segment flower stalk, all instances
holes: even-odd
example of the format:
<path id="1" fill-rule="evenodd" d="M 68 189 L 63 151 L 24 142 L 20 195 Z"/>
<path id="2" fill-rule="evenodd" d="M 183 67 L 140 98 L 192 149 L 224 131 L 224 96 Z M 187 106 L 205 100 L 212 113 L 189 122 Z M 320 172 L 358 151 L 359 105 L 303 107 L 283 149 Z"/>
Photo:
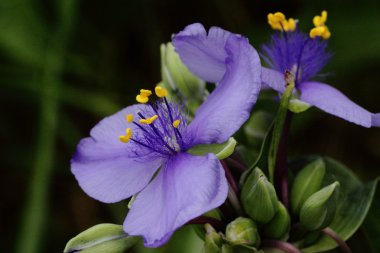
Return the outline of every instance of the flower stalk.
<path id="1" fill-rule="evenodd" d="M 275 240 L 266 240 L 262 242 L 262 247 L 265 248 L 276 248 L 288 253 L 302 253 L 302 251 L 293 245 L 289 243 L 283 241 Z"/>
<path id="2" fill-rule="evenodd" d="M 288 111 L 286 115 L 285 121 L 282 132 L 279 144 L 278 149 L 276 160 L 275 176 L 274 180 L 274 184 L 280 198 L 285 207 L 289 208 L 289 198 L 288 177 L 287 154 L 287 145 L 292 117 L 293 113 Z"/>
<path id="3" fill-rule="evenodd" d="M 322 232 L 326 235 L 333 239 L 336 242 L 343 253 L 353 253 L 347 244 L 335 231 L 328 227 L 327 227 L 323 229 L 322 228 Z"/>

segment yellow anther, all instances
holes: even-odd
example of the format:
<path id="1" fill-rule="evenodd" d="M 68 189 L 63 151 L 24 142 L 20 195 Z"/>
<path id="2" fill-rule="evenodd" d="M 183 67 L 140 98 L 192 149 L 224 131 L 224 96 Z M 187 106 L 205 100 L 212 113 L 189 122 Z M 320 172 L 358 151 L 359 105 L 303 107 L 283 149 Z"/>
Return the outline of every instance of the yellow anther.
<path id="1" fill-rule="evenodd" d="M 296 23 L 294 19 L 293 18 L 289 18 L 287 22 L 285 31 L 294 31 L 296 28 Z"/>
<path id="2" fill-rule="evenodd" d="M 119 136 L 119 140 L 124 143 L 128 143 L 130 140 L 132 136 L 132 130 L 129 128 L 127 128 L 126 131 L 126 135 L 124 136 Z"/>
<path id="3" fill-rule="evenodd" d="M 316 15 L 313 19 L 313 23 L 316 27 L 320 26 L 324 26 L 327 20 L 327 11 L 323 10 L 325 11 L 322 11 L 321 16 Z"/>
<path id="4" fill-rule="evenodd" d="M 155 92 L 157 96 L 161 98 L 167 96 L 168 93 L 166 89 L 160 86 L 156 86 L 155 88 Z"/>
<path id="5" fill-rule="evenodd" d="M 146 96 L 141 95 L 137 95 L 136 98 L 137 102 L 142 103 L 147 103 L 149 100 L 150 99 Z"/>
<path id="6" fill-rule="evenodd" d="M 146 97 L 150 97 L 148 96 L 152 95 L 152 91 L 150 90 L 145 89 L 141 89 L 140 91 L 140 95 Z"/>
<path id="7" fill-rule="evenodd" d="M 327 20 L 327 11 L 323 10 L 320 17 L 318 15 L 313 18 L 313 23 L 315 26 L 315 28 L 311 29 L 309 34 L 312 39 L 313 37 L 313 39 L 318 36 L 318 37 L 322 37 L 323 39 L 327 39 L 331 37 L 331 34 L 328 28 L 325 24 Z"/>
<path id="8" fill-rule="evenodd" d="M 275 14 L 269 13 L 268 16 L 267 15 L 269 25 L 275 30 L 286 31 L 284 32 L 290 31 L 294 31 L 296 28 L 296 23 L 294 19 L 290 18 L 287 21 L 284 14 L 280 12 L 273 13 Z"/>
<path id="9" fill-rule="evenodd" d="M 131 123 L 133 120 L 133 115 L 131 114 L 127 114 L 126 119 L 127 123 Z"/>
<path id="10" fill-rule="evenodd" d="M 178 119 L 173 122 L 173 126 L 174 128 L 178 128 L 179 124 L 180 124 L 180 120 Z"/>
<path id="11" fill-rule="evenodd" d="M 158 115 L 155 115 L 149 118 L 144 119 L 140 119 L 139 123 L 140 122 L 142 124 L 152 124 L 158 117 Z"/>
<path id="12" fill-rule="evenodd" d="M 311 30 L 309 34 L 312 39 L 313 39 L 318 36 L 324 38 L 322 39 L 326 39 L 330 38 L 331 34 L 327 26 L 319 26 L 312 29 Z"/>

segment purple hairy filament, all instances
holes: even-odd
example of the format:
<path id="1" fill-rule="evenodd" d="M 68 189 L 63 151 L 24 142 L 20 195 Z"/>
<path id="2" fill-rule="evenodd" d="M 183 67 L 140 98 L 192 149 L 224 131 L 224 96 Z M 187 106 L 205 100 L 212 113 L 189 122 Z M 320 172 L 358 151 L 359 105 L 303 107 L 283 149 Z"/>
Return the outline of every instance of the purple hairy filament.
<path id="1" fill-rule="evenodd" d="M 132 116 L 127 115 L 127 120 L 127 121 L 135 126 L 133 134 L 131 129 L 127 128 L 126 135 L 119 137 L 122 142 L 126 143 L 131 141 L 141 147 L 134 149 L 136 156 L 148 153 L 154 153 L 163 157 L 168 157 L 178 152 L 187 150 L 188 148 L 186 142 L 183 138 L 181 132 L 186 128 L 186 122 L 185 118 L 182 114 L 182 107 L 175 103 L 168 101 L 165 96 L 154 102 L 147 102 L 147 105 L 142 106 L 140 111 L 136 112 L 138 119 L 134 120 Z"/>
<path id="2" fill-rule="evenodd" d="M 276 31 L 271 38 L 271 42 L 262 46 L 263 54 L 262 53 L 263 58 L 270 68 L 278 71 L 282 73 L 289 71 L 295 76 L 295 86 L 303 82 L 308 81 L 317 75 L 330 59 L 331 53 L 326 50 L 329 41 L 320 37 L 310 38 L 307 34 L 303 33 L 297 28 L 295 31 L 281 32 Z"/>

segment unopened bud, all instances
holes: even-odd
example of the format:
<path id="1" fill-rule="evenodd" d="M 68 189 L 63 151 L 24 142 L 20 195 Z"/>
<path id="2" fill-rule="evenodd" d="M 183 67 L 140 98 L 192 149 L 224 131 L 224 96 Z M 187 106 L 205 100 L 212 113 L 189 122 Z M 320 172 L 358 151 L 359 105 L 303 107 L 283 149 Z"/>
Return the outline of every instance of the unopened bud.
<path id="1" fill-rule="evenodd" d="M 278 202 L 278 207 L 279 207 L 277 212 L 273 219 L 268 223 L 264 225 L 264 235 L 267 237 L 275 239 L 282 239 L 288 233 L 290 226 L 290 217 L 288 212 L 285 206 L 280 202 Z"/>
<path id="2" fill-rule="evenodd" d="M 244 184 L 242 189 L 241 198 L 243 207 L 246 213 L 255 221 L 261 223 L 267 223 L 273 218 L 276 213 L 278 209 L 278 201 L 274 187 L 268 180 L 264 174 L 259 168 L 255 168 L 253 172 L 249 175 Z"/>
<path id="3" fill-rule="evenodd" d="M 321 189 L 322 181 L 324 177 L 325 173 L 325 164 L 322 159 L 317 159 L 305 167 L 299 172 L 294 181 L 291 192 L 291 205 L 293 212 L 298 214 L 302 206 L 309 197 L 316 192 Z"/>
<path id="4" fill-rule="evenodd" d="M 337 207 L 337 202 L 339 191 L 340 184 L 337 181 L 323 188 L 309 197 L 303 205 L 300 212 L 300 221 L 303 226 L 307 229 L 312 231 L 323 228 L 327 226 L 331 223 L 335 216 Z"/>
<path id="5" fill-rule="evenodd" d="M 239 217 L 227 225 L 226 232 L 226 240 L 232 244 L 237 245 L 247 245 L 257 247 L 260 243 L 260 239 L 257 228 L 256 224 L 251 219 L 247 218 Z"/>
<path id="6" fill-rule="evenodd" d="M 222 236 L 216 232 L 214 228 L 209 224 L 205 224 L 205 230 L 206 230 L 204 246 L 204 253 L 219 253 L 223 243 Z"/>

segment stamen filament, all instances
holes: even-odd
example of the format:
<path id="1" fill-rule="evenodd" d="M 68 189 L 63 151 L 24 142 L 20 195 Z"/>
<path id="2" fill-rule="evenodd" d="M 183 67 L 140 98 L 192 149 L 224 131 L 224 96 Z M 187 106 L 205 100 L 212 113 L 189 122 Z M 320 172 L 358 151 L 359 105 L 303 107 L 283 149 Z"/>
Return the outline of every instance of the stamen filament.
<path id="1" fill-rule="evenodd" d="M 168 110 L 169 116 L 170 119 L 175 131 L 176 137 L 181 142 L 181 146 L 183 145 L 183 141 L 182 136 L 177 128 L 174 127 L 173 122 L 174 124 L 173 118 L 170 107 L 169 108 L 169 104 L 165 96 L 164 99 L 164 100 Z"/>
<path id="2" fill-rule="evenodd" d="M 155 133 L 161 140 L 164 145 L 165 146 L 171 151 L 174 153 L 175 153 L 175 150 L 170 147 L 166 142 L 165 140 L 157 129 L 154 125 L 155 124 L 149 124 L 149 125 Z M 138 114 L 141 118 L 142 119 L 147 119 L 140 113 L 142 112 L 138 112 Z M 159 117 L 156 115 L 155 115 L 155 116 Z M 141 119 L 140 122 L 141 124 Z"/>
<path id="3" fill-rule="evenodd" d="M 154 149 L 154 148 L 143 143 L 139 141 L 132 138 L 130 140 L 135 142 L 136 143 L 149 149 L 150 150 L 154 150 L 152 151 L 157 152 L 163 155 L 168 155 L 159 150 Z"/>

